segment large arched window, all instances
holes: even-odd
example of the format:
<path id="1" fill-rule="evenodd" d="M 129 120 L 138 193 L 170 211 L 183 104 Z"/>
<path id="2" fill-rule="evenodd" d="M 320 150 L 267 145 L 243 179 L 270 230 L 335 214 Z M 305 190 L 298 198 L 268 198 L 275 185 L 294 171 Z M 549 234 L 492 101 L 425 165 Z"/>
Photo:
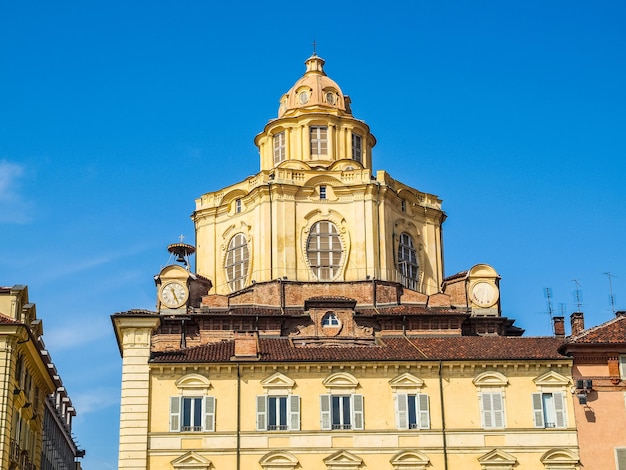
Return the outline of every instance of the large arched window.
<path id="1" fill-rule="evenodd" d="M 314 274 L 318 280 L 322 281 L 334 279 L 339 272 L 343 249 L 337 228 L 331 221 L 321 221 L 314 224 L 311 228 L 307 243 L 307 256 Z"/>
<path id="2" fill-rule="evenodd" d="M 406 233 L 401 233 L 398 248 L 398 269 L 400 273 L 402 284 L 406 287 L 413 290 L 417 290 L 419 269 L 415 247 L 412 237 Z"/>
<path id="3" fill-rule="evenodd" d="M 245 236 L 241 233 L 237 233 L 231 240 L 229 244 L 226 256 L 225 267 L 226 275 L 231 291 L 235 291 L 241 289 L 245 286 L 245 281 L 249 264 L 249 253 Z"/>

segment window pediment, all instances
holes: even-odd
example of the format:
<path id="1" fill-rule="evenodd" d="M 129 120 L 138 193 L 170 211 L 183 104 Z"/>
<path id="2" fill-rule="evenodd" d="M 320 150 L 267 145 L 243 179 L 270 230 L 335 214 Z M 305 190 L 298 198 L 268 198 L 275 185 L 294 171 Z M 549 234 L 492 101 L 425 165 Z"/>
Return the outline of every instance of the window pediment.
<path id="1" fill-rule="evenodd" d="M 498 372 L 492 371 L 480 373 L 473 381 L 474 385 L 478 387 L 503 387 L 508 385 L 508 379 L 502 374 Z"/>
<path id="2" fill-rule="evenodd" d="M 363 464 L 363 459 L 345 450 L 341 450 L 325 458 L 324 462 L 328 470 L 356 470 Z"/>
<path id="3" fill-rule="evenodd" d="M 421 389 L 424 385 L 424 381 L 421 379 L 409 373 L 405 373 L 396 377 L 389 381 L 391 388 L 395 391 L 400 391 L 405 392 L 411 390 L 417 390 Z"/>
<path id="4" fill-rule="evenodd" d="M 172 461 L 171 462 L 172 467 L 176 470 L 183 470 L 187 469 L 198 470 L 209 470 L 212 466 L 212 462 L 204 457 L 195 452 L 191 451 Z"/>
<path id="5" fill-rule="evenodd" d="M 425 470 L 430 463 L 430 460 L 426 454 L 418 451 L 404 451 L 395 455 L 390 461 L 394 470 Z"/>
<path id="6" fill-rule="evenodd" d="M 490 452 L 478 458 L 482 470 L 506 470 L 513 469 L 513 467 L 517 462 L 517 458 L 514 456 L 506 452 L 499 449 L 495 449 Z"/>
<path id="7" fill-rule="evenodd" d="M 570 379 L 554 371 L 550 371 L 532 380 L 540 391 L 544 387 L 560 387 L 562 388 L 568 386 L 570 383 Z"/>
<path id="8" fill-rule="evenodd" d="M 277 372 L 272 375 L 261 381 L 261 385 L 265 388 L 268 393 L 282 393 L 286 394 L 290 393 L 295 385 L 295 381 L 294 380 L 279 372 Z"/>
<path id="9" fill-rule="evenodd" d="M 278 469 L 293 470 L 298 466 L 299 462 L 297 458 L 291 453 L 283 451 L 273 451 L 265 455 L 259 460 L 259 464 L 263 467 L 264 470 L 280 470 Z"/>
<path id="10" fill-rule="evenodd" d="M 579 462 L 579 458 L 578 455 L 568 449 L 556 448 L 548 451 L 539 459 L 547 469 L 551 469 L 574 470 Z"/>
<path id="11" fill-rule="evenodd" d="M 324 379 L 323 383 L 331 392 L 335 391 L 336 392 L 340 391 L 346 393 L 344 392 L 354 393 L 359 384 L 358 380 L 352 374 L 345 372 L 338 372 L 331 375 Z"/>
<path id="12" fill-rule="evenodd" d="M 183 391 L 183 395 L 187 391 L 194 393 L 198 393 L 202 392 L 206 393 L 211 386 L 211 383 L 208 378 L 199 374 L 188 374 L 176 380 L 175 384 L 179 389 Z"/>

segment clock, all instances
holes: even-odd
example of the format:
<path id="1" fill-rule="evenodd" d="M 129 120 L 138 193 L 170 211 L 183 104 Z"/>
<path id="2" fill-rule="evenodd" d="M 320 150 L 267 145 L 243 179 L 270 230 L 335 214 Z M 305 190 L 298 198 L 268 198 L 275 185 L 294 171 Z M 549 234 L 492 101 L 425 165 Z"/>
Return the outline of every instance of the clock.
<path id="1" fill-rule="evenodd" d="M 171 281 L 163 285 L 160 291 L 160 298 L 162 303 L 169 308 L 176 308 L 180 307 L 186 303 L 188 296 L 188 291 L 185 285 L 176 281 Z"/>
<path id="2" fill-rule="evenodd" d="M 484 308 L 493 306 L 497 302 L 499 293 L 496 286 L 488 282 L 480 281 L 473 285 L 471 289 L 471 298 L 472 302 L 480 307 L 484 307 Z"/>

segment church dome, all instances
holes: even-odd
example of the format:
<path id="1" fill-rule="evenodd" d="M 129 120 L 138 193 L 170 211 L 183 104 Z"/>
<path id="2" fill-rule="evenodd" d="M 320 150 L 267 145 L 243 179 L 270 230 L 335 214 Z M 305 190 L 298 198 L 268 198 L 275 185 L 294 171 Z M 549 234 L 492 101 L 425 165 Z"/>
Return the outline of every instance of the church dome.
<path id="1" fill-rule="evenodd" d="M 305 61 L 306 67 L 306 72 L 281 99 L 278 115 L 279 118 L 297 115 L 304 111 L 321 111 L 327 113 L 343 115 L 351 115 L 350 98 L 344 95 L 337 83 L 327 76 L 323 68 L 325 61 L 315 53 Z"/>

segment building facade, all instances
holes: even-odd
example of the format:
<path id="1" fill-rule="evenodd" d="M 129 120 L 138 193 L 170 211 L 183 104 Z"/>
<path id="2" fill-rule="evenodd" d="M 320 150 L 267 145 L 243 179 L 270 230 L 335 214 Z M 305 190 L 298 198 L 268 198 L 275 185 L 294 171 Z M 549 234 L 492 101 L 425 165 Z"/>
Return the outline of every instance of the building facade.
<path id="1" fill-rule="evenodd" d="M 588 329 L 584 329 L 584 316 L 582 312 L 576 312 L 571 315 L 572 334 L 561 348 L 561 352 L 573 358 L 573 373 L 574 385 L 571 390 L 575 397 L 575 412 L 580 444 L 580 456 L 582 465 L 591 468 L 626 470 L 626 312 L 619 311 L 614 318 L 600 325 Z"/>
<path id="2" fill-rule="evenodd" d="M 572 359 L 558 352 L 562 337 L 527 338 L 501 311 L 499 274 L 485 263 L 444 279 L 441 226 L 445 219 L 439 199 L 395 180 L 383 170 L 372 175 L 372 150 L 376 142 L 367 124 L 353 117 L 349 99 L 324 71 L 324 61 L 315 54 L 306 61 L 306 72 L 281 99 L 278 114 L 255 139 L 260 155 L 260 172 L 244 181 L 199 197 L 192 217 L 196 231 L 196 247 L 179 243 L 168 247 L 179 263 L 166 266 L 156 277 L 156 311 L 134 310 L 113 314 L 112 320 L 122 359 L 122 386 L 119 469 L 389 469 L 399 470 L 434 469 L 578 469 L 578 450 L 572 395 Z M 196 251 L 196 270 L 192 272 L 188 257 Z"/>
<path id="3" fill-rule="evenodd" d="M 66 391 L 42 339 L 43 333 L 42 321 L 37 318 L 35 304 L 29 302 L 27 286 L 17 285 L 12 287 L 0 287 L 0 362 L 2 366 L 0 392 L 0 450 L 1 468 L 15 470 L 70 470 L 80 469 L 80 459 L 85 452 L 78 449 L 72 436 L 71 421 L 76 412 Z"/>

